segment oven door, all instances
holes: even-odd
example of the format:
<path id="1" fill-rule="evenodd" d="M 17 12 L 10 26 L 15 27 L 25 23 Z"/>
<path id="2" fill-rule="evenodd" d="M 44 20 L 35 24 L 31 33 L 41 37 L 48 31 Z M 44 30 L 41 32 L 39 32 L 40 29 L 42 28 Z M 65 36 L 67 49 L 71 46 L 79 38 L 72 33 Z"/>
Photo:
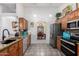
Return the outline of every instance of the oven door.
<path id="1" fill-rule="evenodd" d="M 71 22 L 67 24 L 67 28 L 76 28 L 77 24 L 76 26 L 76 20 L 75 22 Z"/>

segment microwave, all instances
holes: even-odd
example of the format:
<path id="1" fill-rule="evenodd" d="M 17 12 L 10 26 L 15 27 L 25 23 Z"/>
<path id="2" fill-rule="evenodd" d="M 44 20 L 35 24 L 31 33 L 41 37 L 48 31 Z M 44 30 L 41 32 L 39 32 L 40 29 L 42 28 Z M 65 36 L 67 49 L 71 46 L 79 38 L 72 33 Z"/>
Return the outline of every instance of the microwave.
<path id="1" fill-rule="evenodd" d="M 75 21 L 73 22 L 71 22 L 67 23 L 67 28 L 76 28 L 77 27 L 76 23 L 77 25 L 77 22 Z M 79 21 L 78 23 L 78 27 L 79 25 Z"/>

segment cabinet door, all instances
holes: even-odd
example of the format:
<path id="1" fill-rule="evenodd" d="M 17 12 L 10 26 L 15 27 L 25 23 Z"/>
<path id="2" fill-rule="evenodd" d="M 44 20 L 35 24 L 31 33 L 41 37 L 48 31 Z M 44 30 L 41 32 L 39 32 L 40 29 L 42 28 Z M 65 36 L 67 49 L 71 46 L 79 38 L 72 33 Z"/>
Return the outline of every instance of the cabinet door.
<path id="1" fill-rule="evenodd" d="M 16 43 L 12 45 L 9 47 L 9 54 L 13 56 L 18 56 L 18 43 Z"/>
<path id="2" fill-rule="evenodd" d="M 77 45 L 77 56 L 79 56 L 79 45 Z"/>
<path id="3" fill-rule="evenodd" d="M 62 29 L 67 29 L 67 19 L 65 18 L 63 18 L 61 22 L 62 23 L 61 26 L 62 24 Z"/>
<path id="4" fill-rule="evenodd" d="M 8 48 L 6 48 L 1 51 L 0 52 L 0 56 L 10 56 L 8 52 Z"/>
<path id="5" fill-rule="evenodd" d="M 28 21 L 27 20 L 23 18 L 19 18 L 19 26 L 20 30 L 27 29 L 28 27 Z"/>
<path id="6" fill-rule="evenodd" d="M 23 30 L 24 28 L 24 23 L 23 18 L 19 18 L 19 26 L 20 30 Z"/>
<path id="7" fill-rule="evenodd" d="M 8 53 L 8 48 L 6 48 L 1 51 L 0 52 L 1 53 Z"/>
<path id="8" fill-rule="evenodd" d="M 23 54 L 23 40 L 21 40 L 18 42 L 19 46 L 18 50 L 19 52 L 18 51 L 19 56 L 22 56 Z"/>
<path id="9" fill-rule="evenodd" d="M 76 17 L 75 16 L 74 12 L 73 12 L 69 14 L 69 19 L 72 20 Z"/>
<path id="10" fill-rule="evenodd" d="M 77 11 L 78 17 L 79 19 L 79 8 Z"/>
<path id="11" fill-rule="evenodd" d="M 74 17 L 75 19 L 78 18 L 78 10 L 74 11 Z"/>
<path id="12" fill-rule="evenodd" d="M 61 39 L 60 41 L 61 37 L 59 36 L 57 36 L 57 47 L 60 51 L 61 49 Z"/>
<path id="13" fill-rule="evenodd" d="M 28 27 L 28 21 L 24 19 L 24 29 L 27 29 Z"/>

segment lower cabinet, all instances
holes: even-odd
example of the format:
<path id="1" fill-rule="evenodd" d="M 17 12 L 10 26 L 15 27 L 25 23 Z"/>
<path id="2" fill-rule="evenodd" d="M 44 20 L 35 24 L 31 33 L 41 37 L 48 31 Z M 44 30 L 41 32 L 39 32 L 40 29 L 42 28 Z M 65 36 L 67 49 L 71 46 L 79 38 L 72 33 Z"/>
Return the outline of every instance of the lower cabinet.
<path id="1" fill-rule="evenodd" d="M 23 55 L 23 41 L 22 40 L 18 42 L 18 55 L 21 56 Z"/>
<path id="2" fill-rule="evenodd" d="M 77 44 L 77 50 L 76 53 L 77 51 L 77 56 L 79 56 L 79 44 Z"/>
<path id="3" fill-rule="evenodd" d="M 9 55 L 16 56 L 18 56 L 18 43 L 16 43 L 14 44 L 9 47 L 9 52 L 8 50 Z"/>
<path id="4" fill-rule="evenodd" d="M 61 36 L 57 36 L 57 49 L 61 50 Z"/>
<path id="5" fill-rule="evenodd" d="M 9 56 L 22 56 L 23 54 L 23 40 L 21 40 L 17 42 L 4 49 L 1 51 L 0 52 L 2 54 L 4 54 L 4 57 L 6 52 Z"/>
<path id="6" fill-rule="evenodd" d="M 0 56 L 9 56 L 8 49 L 2 49 L 4 50 L 0 51 Z"/>
<path id="7" fill-rule="evenodd" d="M 0 51 L 0 53 L 8 53 L 8 49 L 2 49 L 4 50 Z"/>

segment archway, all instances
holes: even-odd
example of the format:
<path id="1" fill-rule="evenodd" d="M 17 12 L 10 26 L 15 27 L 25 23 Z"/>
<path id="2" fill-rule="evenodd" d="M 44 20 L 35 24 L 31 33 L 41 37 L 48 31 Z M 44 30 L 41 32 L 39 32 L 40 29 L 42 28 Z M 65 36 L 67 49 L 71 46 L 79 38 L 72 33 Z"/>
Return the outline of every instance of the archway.
<path id="1" fill-rule="evenodd" d="M 36 22 L 37 24 L 37 40 L 45 40 L 46 38 L 46 27 L 47 23 L 44 21 L 40 21 Z"/>

